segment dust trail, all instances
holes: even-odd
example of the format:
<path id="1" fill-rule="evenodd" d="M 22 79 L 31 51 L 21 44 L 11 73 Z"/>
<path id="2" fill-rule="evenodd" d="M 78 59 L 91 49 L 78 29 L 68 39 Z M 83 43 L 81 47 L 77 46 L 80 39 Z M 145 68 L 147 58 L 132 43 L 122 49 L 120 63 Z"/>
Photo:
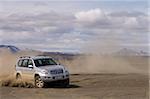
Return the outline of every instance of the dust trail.
<path id="1" fill-rule="evenodd" d="M 20 52 L 15 54 L 11 53 L 8 49 L 1 49 L 0 52 L 0 86 L 16 86 L 25 87 L 29 86 L 27 87 L 31 87 L 34 85 L 27 82 L 29 81 L 25 81 L 21 82 L 23 81 L 20 82 L 19 80 L 19 82 L 15 80 L 15 66 L 17 61 L 20 56 L 37 55 L 41 53 L 39 52 L 26 51 L 22 51 Z"/>
<path id="2" fill-rule="evenodd" d="M 7 77 L 14 74 L 16 59 L 17 59 L 17 55 L 13 54 L 10 52 L 6 50 L 7 51 L 2 51 L 4 52 L 0 53 L 0 76 L 2 80 L 2 77 L 6 78 Z"/>
<path id="3" fill-rule="evenodd" d="M 68 67 L 72 74 L 73 73 L 125 73 L 125 74 L 129 73 L 133 73 L 148 74 L 148 66 L 149 66 L 148 62 L 148 58 L 143 57 L 139 56 L 129 56 L 131 55 L 123 56 L 119 56 L 114 54 L 110 54 L 120 49 L 121 42 L 118 42 L 118 40 L 114 39 L 118 36 L 113 34 L 111 39 L 106 39 L 102 42 L 99 37 L 95 38 L 95 40 L 92 40 L 90 41 L 82 47 L 82 52 L 86 53 L 85 54 L 78 57 L 71 61 L 65 62 L 69 67 Z M 107 54 L 104 54 L 105 53 Z"/>
<path id="4" fill-rule="evenodd" d="M 87 56 L 82 56 L 75 59 L 71 61 L 65 62 L 65 65 L 66 63 L 71 73 L 85 73 L 89 74 L 100 73 L 116 73 L 121 74 L 134 73 L 147 74 L 148 70 L 147 72 L 148 64 L 146 63 L 145 65 L 146 60 L 145 59 L 143 64 L 139 63 L 138 64 L 138 59 L 137 61 L 133 61 L 132 60 L 128 60 L 128 57 L 124 58 L 124 57 L 111 56 L 91 55 L 85 55 Z M 132 65 L 131 62 L 132 61 L 133 64 Z M 140 66 L 137 66 L 138 65 Z"/>
<path id="5" fill-rule="evenodd" d="M 6 50 L 0 51 L 0 76 L 2 76 L 6 75 L 4 76 L 13 75 L 15 71 L 15 65 L 17 61 L 17 59 L 21 56 L 32 56 L 40 54 L 40 52 L 34 52 L 30 51 L 32 52 L 28 51 L 22 51 L 18 53 L 14 54 L 9 51 L 10 50 L 4 49 Z"/>
<path id="6" fill-rule="evenodd" d="M 63 60 L 63 58 L 60 62 L 67 66 L 71 74 L 79 73 L 78 74 L 84 73 L 88 74 L 103 73 L 117 73 L 122 74 L 134 73 L 147 74 L 148 70 L 148 63 L 147 59 L 149 58 L 141 57 L 139 59 L 136 57 L 122 57 L 114 56 L 102 55 L 94 53 L 95 54 L 85 54 L 78 56 L 71 60 Z M 10 51 L 6 50 L 2 51 L 0 51 L 0 85 L 2 86 L 6 86 L 31 87 L 34 85 L 30 83 L 27 82 L 29 81 L 20 82 L 16 82 L 14 73 L 15 71 L 15 66 L 17 59 L 21 56 L 34 55 L 43 54 L 39 52 L 33 52 L 23 51 L 16 54 L 12 54 Z"/>
<path id="7" fill-rule="evenodd" d="M 113 55 L 111 54 L 115 52 L 113 51 L 117 51 L 122 48 L 121 47 L 122 43 L 117 40 L 118 35 L 114 33 L 115 34 L 107 37 L 109 38 L 101 38 L 101 33 L 99 33 L 96 38 L 88 41 L 85 45 L 81 47 L 81 49 L 85 54 L 84 56 L 80 56 L 76 58 L 71 62 L 67 62 L 68 66 L 71 65 L 69 68 L 71 71 L 71 72 L 80 73 L 134 73 L 147 74 L 148 72 L 148 60 L 143 57 L 139 56 L 136 57 L 132 56 L 118 56 L 114 54 Z M 102 43 L 101 39 L 104 39 Z M 131 53 L 126 53 L 129 54 Z M 140 57 L 142 58 L 137 58 Z M 104 54 L 105 53 L 107 54 Z"/>
<path id="8" fill-rule="evenodd" d="M 25 80 L 19 81 L 16 80 L 11 78 L 7 78 L 2 80 L 1 79 L 0 86 L 4 86 L 15 87 L 20 87 L 33 88 L 34 87 L 34 83 L 30 81 Z"/>

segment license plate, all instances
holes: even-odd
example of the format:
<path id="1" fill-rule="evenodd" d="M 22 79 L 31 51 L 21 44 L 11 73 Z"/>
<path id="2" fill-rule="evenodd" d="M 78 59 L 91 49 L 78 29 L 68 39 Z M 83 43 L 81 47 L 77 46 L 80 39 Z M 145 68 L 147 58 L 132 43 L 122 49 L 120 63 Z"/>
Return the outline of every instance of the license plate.
<path id="1" fill-rule="evenodd" d="M 55 79 L 62 79 L 62 76 L 55 76 Z"/>

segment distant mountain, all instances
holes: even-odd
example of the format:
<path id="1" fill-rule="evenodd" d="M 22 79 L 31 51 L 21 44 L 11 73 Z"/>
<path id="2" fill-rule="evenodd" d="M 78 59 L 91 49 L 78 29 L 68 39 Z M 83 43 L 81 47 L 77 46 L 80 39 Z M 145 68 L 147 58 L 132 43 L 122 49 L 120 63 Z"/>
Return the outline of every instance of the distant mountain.
<path id="1" fill-rule="evenodd" d="M 0 49 L 6 49 L 11 51 L 9 52 L 15 53 L 20 51 L 20 49 L 18 47 L 10 45 L 0 45 Z"/>
<path id="2" fill-rule="evenodd" d="M 79 55 L 77 54 L 68 53 L 58 52 L 44 52 L 40 51 L 27 48 L 23 49 L 19 49 L 18 47 L 11 45 L 0 45 L 0 52 L 1 52 L 5 51 L 3 52 L 7 51 L 13 53 L 18 53 L 20 55 L 43 55 L 50 56 L 56 59 L 64 59 L 71 60 L 75 57 Z"/>
<path id="3" fill-rule="evenodd" d="M 55 52 L 43 52 L 42 55 L 50 56 L 56 59 L 64 59 L 71 60 L 76 57 L 80 55 L 81 54 L 75 54 L 69 53 Z"/>
<path id="4" fill-rule="evenodd" d="M 148 53 L 143 51 L 138 51 L 140 52 L 130 49 L 124 48 L 122 49 L 117 52 L 113 53 L 115 55 L 128 56 L 148 56 Z"/>

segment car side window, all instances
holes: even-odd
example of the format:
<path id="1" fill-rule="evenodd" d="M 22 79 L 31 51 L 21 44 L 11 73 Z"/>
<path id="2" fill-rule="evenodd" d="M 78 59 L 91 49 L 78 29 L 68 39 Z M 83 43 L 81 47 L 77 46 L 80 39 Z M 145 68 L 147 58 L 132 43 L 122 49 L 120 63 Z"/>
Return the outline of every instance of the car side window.
<path id="1" fill-rule="evenodd" d="M 19 60 L 18 65 L 20 68 L 21 66 L 23 61 L 21 60 Z"/>
<path id="2" fill-rule="evenodd" d="M 33 67 L 33 63 L 31 59 L 28 61 L 28 65 L 32 65 Z"/>
<path id="3" fill-rule="evenodd" d="M 28 59 L 24 59 L 22 65 L 22 67 L 28 67 Z"/>

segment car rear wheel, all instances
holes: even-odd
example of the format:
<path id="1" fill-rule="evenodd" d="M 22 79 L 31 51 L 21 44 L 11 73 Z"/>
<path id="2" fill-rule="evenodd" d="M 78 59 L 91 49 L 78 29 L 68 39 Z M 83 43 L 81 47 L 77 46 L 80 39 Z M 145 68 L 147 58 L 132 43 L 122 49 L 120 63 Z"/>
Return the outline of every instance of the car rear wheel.
<path id="1" fill-rule="evenodd" d="M 39 77 L 41 76 L 36 76 L 35 79 L 35 87 L 38 88 L 43 88 L 44 86 L 44 81 L 41 81 L 43 80 Z"/>
<path id="2" fill-rule="evenodd" d="M 16 75 L 16 80 L 21 80 L 21 75 L 19 74 Z"/>

